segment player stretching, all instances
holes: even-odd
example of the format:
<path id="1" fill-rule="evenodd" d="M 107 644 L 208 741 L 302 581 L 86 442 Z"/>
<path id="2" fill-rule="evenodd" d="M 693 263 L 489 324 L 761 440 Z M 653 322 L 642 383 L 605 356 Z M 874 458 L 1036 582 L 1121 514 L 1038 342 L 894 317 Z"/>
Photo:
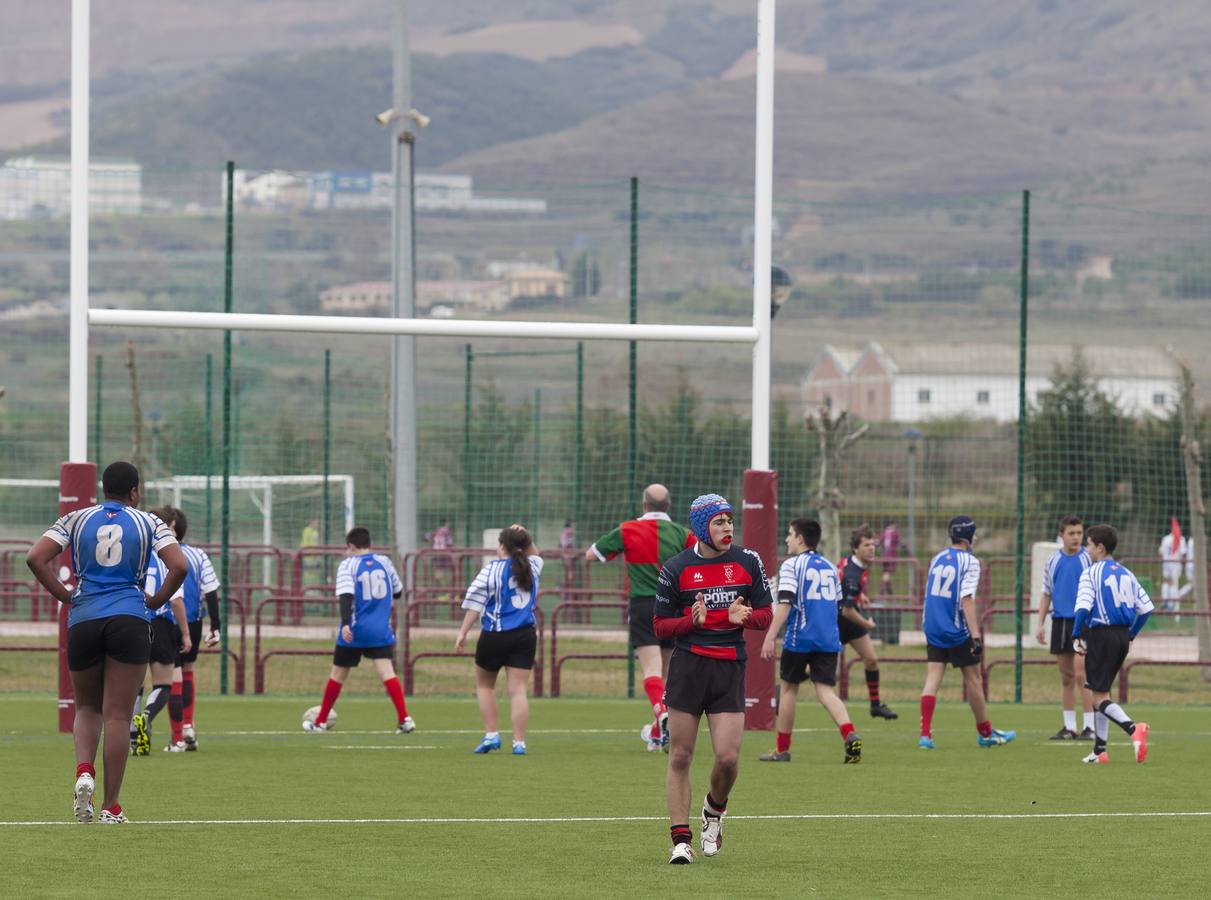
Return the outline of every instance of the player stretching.
<path id="1" fill-rule="evenodd" d="M 975 541 L 976 524 L 969 516 L 957 516 L 948 523 L 951 547 L 935 555 L 928 570 L 924 603 L 924 628 L 927 641 L 927 674 L 921 700 L 921 734 L 918 747 L 933 750 L 932 722 L 937 696 L 948 662 L 962 671 L 968 702 L 976 720 L 980 747 L 990 747 L 1008 743 L 1016 737 L 1016 732 L 994 730 L 988 720 L 980 667 L 982 645 L 974 599 L 980 578 L 980 563 L 970 551 Z"/>
<path id="2" fill-rule="evenodd" d="M 1094 525 L 1086 531 L 1086 545 L 1092 564 L 1081 577 L 1078 589 L 1073 635 L 1076 653 L 1086 655 L 1086 686 L 1091 690 L 1095 707 L 1095 743 L 1093 751 L 1082 761 L 1086 763 L 1108 764 L 1107 742 L 1108 724 L 1111 719 L 1131 737 L 1137 763 L 1146 760 L 1149 725 L 1144 722 L 1134 723 L 1119 705 L 1111 701 L 1109 691 L 1129 651 L 1130 645 L 1152 613 L 1154 604 L 1131 572 L 1112 557 L 1118 543 L 1115 528 L 1108 525 Z"/>
<path id="3" fill-rule="evenodd" d="M 864 523 L 851 533 L 850 542 L 851 553 L 837 565 L 841 580 L 841 604 L 838 616 L 839 633 L 842 644 L 848 643 L 863 660 L 872 718 L 897 719 L 898 715 L 880 700 L 878 658 L 869 633 L 877 626 L 874 621 L 862 614 L 869 602 L 865 592 L 870 566 L 877 552 L 877 546 L 873 530 Z"/>
<path id="4" fill-rule="evenodd" d="M 150 653 L 150 640 L 144 608 L 161 606 L 179 589 L 188 568 L 170 529 L 160 519 L 139 509 L 139 472 L 128 462 L 115 462 L 106 468 L 102 477 L 104 503 L 63 515 L 29 550 L 26 562 L 40 584 L 61 603 L 69 606 L 67 654 L 76 707 L 73 732 L 77 765 L 73 809 L 79 823 L 94 821 L 95 757 L 104 728 L 104 800 L 100 824 L 121 824 L 127 821 L 118 800 L 128 755 L 126 731 L 137 690 L 144 677 Z M 168 573 L 153 598 L 143 593 L 145 569 L 153 551 L 160 553 Z M 57 577 L 56 557 L 70 545 L 76 588 L 66 588 Z"/>
<path id="5" fill-rule="evenodd" d="M 1063 726 L 1050 740 L 1094 740 L 1094 718 L 1092 696 L 1089 690 L 1083 687 L 1085 678 L 1084 659 L 1073 651 L 1073 633 L 1077 587 L 1081 576 L 1091 563 L 1088 553 L 1081 547 L 1083 531 L 1082 519 L 1074 515 L 1066 515 L 1060 522 L 1059 535 L 1063 546 L 1050 557 L 1045 569 L 1036 635 L 1039 644 L 1045 643 L 1044 623 L 1049 610 L 1052 618 L 1050 652 L 1055 656 L 1061 677 Z M 1077 734 L 1075 704 L 1078 678 L 1084 712 L 1083 730 Z"/>
<path id="6" fill-rule="evenodd" d="M 844 764 L 857 763 L 861 761 L 861 741 L 850 720 L 845 705 L 835 692 L 837 663 L 841 645 L 837 621 L 838 578 L 835 567 L 816 551 L 821 535 L 821 525 L 813 519 L 798 518 L 789 523 L 785 544 L 790 558 L 782 563 L 779 576 L 778 603 L 773 614 L 773 622 L 763 642 L 761 654 L 764 659 L 774 659 L 776 634 L 787 625 L 780 665 L 781 682 L 777 721 L 777 742 L 775 751 L 759 756 L 760 761 L 789 762 L 798 686 L 810 677 L 818 700 L 839 727 L 845 745 Z"/>
<path id="7" fill-rule="evenodd" d="M 196 692 L 194 669 L 202 640 L 202 600 L 204 596 L 210 623 L 210 629 L 205 641 L 206 647 L 212 647 L 219 643 L 220 620 L 218 591 L 220 584 L 209 557 L 202 549 L 184 543 L 188 522 L 185 514 L 180 508 L 171 508 L 172 526 L 189 566 L 189 571 L 183 586 L 184 602 L 191 647 L 190 651 L 179 654 L 179 662 L 173 673 L 173 692 L 181 694 L 181 704 L 175 705 L 170 701 L 169 710 L 174 734 L 180 733 L 184 751 L 197 751 L 197 742 L 195 724 Z"/>
<path id="8" fill-rule="evenodd" d="M 416 730 L 415 721 L 408 715 L 403 690 L 394 670 L 393 659 L 396 640 L 391 624 L 392 603 L 402 595 L 403 587 L 392 561 L 388 557 L 371 552 L 372 539 L 367 527 L 354 527 L 346 536 L 346 557 L 339 565 L 334 589 L 340 602 L 340 626 L 333 657 L 333 664 L 318 714 L 313 722 L 305 720 L 303 726 L 309 732 L 327 732 L 327 720 L 351 668 L 358 666 L 362 656 L 371 660 L 397 712 L 397 733 L 410 733 Z"/>
<path id="9" fill-rule="evenodd" d="M 721 495 L 709 494 L 698 497 L 690 507 L 690 524 L 698 543 L 673 557 L 661 569 L 658 581 L 653 625 L 658 638 L 675 638 L 665 693 L 670 737 L 670 753 L 666 790 L 673 844 L 669 863 L 690 864 L 694 858 L 688 821 L 691 799 L 690 771 L 701 715 L 706 713 L 715 758 L 701 819 L 701 847 L 705 856 L 717 855 L 722 844 L 722 822 L 729 796 L 738 774 L 738 758 L 744 726 L 746 653 L 743 628 L 764 630 L 772 620 L 769 586 L 759 555 L 734 545 L 732 507 Z"/>
<path id="10" fill-rule="evenodd" d="M 673 642 L 658 639 L 652 626 L 657 580 L 661 565 L 694 542 L 688 529 L 669 518 L 670 496 L 667 487 L 654 483 L 645 488 L 642 499 L 643 514 L 639 519 L 627 521 L 597 540 L 585 553 L 586 561 L 609 561 L 622 552 L 627 565 L 628 616 L 630 640 L 643 675 L 644 689 L 655 716 L 654 721 L 644 726 L 640 734 L 650 752 L 661 747 L 667 752 L 668 742 L 663 723 L 667 717 L 662 699 Z"/>

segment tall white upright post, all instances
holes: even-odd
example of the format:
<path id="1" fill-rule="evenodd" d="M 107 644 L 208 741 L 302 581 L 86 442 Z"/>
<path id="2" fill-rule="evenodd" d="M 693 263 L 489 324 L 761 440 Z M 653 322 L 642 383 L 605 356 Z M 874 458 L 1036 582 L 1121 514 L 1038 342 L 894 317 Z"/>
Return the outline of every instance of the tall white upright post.
<path id="1" fill-rule="evenodd" d="M 87 462 L 87 443 L 89 260 L 89 164 L 90 34 L 90 0 L 72 0 L 71 19 L 70 204 L 70 292 L 69 347 L 69 434 L 68 461 L 74 463 Z"/>
<path id="2" fill-rule="evenodd" d="M 757 38 L 755 191 L 754 198 L 753 323 L 758 335 L 753 349 L 751 469 L 768 470 L 770 465 L 771 340 L 772 194 L 775 26 L 776 0 L 758 0 Z"/>
<path id="3" fill-rule="evenodd" d="M 411 107 L 410 57 L 406 0 L 396 0 L 394 11 L 393 108 L 395 112 L 392 155 L 394 174 L 393 230 L 393 317 L 412 318 L 415 314 L 414 291 L 413 151 L 411 121 L 407 114 Z M 398 335 L 392 338 L 392 386 L 393 522 L 395 549 L 401 558 L 417 548 L 416 519 L 418 507 L 415 384 L 415 337 Z"/>

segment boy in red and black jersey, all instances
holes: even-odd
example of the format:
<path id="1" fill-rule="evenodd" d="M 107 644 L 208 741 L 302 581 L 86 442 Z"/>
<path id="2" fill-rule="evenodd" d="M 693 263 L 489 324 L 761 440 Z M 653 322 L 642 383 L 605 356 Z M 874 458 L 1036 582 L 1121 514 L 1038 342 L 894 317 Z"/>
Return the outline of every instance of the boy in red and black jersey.
<path id="1" fill-rule="evenodd" d="M 850 538 L 851 553 L 836 565 L 841 579 L 842 596 L 838 614 L 838 625 L 842 644 L 849 644 L 863 660 L 872 716 L 895 720 L 899 716 L 883 703 L 880 697 L 878 659 L 873 643 L 868 633 L 876 627 L 876 622 L 863 614 L 867 608 L 866 585 L 871 564 L 874 560 L 877 550 L 874 531 L 865 523 L 853 531 Z"/>
<path id="2" fill-rule="evenodd" d="M 691 792 L 689 774 L 701 716 L 706 713 L 716 758 L 702 812 L 701 844 L 704 855 L 715 856 L 722 843 L 722 820 L 732 786 L 737 778 L 739 750 L 744 727 L 746 654 L 743 629 L 767 629 L 772 619 L 772 597 L 759 555 L 733 544 L 732 506 L 720 495 L 710 494 L 697 498 L 691 506 L 690 523 L 698 543 L 669 560 L 660 570 L 652 625 L 658 637 L 675 639 L 664 699 L 669 711 L 670 756 L 666 788 L 674 846 L 669 863 L 692 863 L 693 853 L 688 822 Z"/>

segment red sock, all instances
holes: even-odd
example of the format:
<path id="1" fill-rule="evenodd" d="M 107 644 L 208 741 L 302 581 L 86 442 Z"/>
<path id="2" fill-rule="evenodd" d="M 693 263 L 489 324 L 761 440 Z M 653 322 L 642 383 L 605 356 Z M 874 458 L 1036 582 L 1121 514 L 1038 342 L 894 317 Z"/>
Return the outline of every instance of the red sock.
<path id="1" fill-rule="evenodd" d="M 118 816 L 122 814 L 122 807 L 116 803 L 109 807 L 104 810 L 110 813 L 115 816 Z"/>
<path id="2" fill-rule="evenodd" d="M 779 731 L 777 734 L 777 741 L 776 748 L 779 753 L 789 751 L 791 744 L 792 736 L 792 732 L 783 732 Z"/>
<path id="3" fill-rule="evenodd" d="M 657 715 L 652 731 L 653 739 L 659 739 L 661 735 L 659 724 L 659 713 L 664 711 L 663 699 L 664 689 L 663 679 L 659 676 L 651 676 L 644 679 L 644 689 L 654 711 Z"/>
<path id="4" fill-rule="evenodd" d="M 844 740 L 848 739 L 849 735 L 853 733 L 855 729 L 851 722 L 840 725 L 840 732 L 843 739 Z"/>
<path id="5" fill-rule="evenodd" d="M 398 720 L 401 724 L 408 715 L 404 695 L 401 684 L 396 676 L 384 681 L 384 686 L 388 695 L 391 699 L 397 711 L 398 716 Z"/>
<path id="6" fill-rule="evenodd" d="M 76 777 L 79 778 L 82 774 L 87 774 L 95 778 L 96 773 L 93 764 L 87 762 L 83 762 L 78 764 L 76 771 Z"/>
<path id="7" fill-rule="evenodd" d="M 171 729 L 171 738 L 174 744 L 183 740 L 183 705 L 182 682 L 175 682 L 171 685 L 169 701 L 169 709 Z"/>
<path id="8" fill-rule="evenodd" d="M 977 728 L 979 735 L 986 738 L 991 736 L 992 730 L 990 721 L 986 721 L 977 723 Z"/>
<path id="9" fill-rule="evenodd" d="M 330 678 L 326 685 L 320 711 L 316 719 L 316 724 L 324 724 L 342 689 L 342 684 Z"/>
<path id="10" fill-rule="evenodd" d="M 184 723 L 190 725 L 194 725 L 194 715 L 196 696 L 195 690 L 194 673 L 191 671 L 184 671 L 182 689 L 184 712 L 183 711 Z"/>
<path id="11" fill-rule="evenodd" d="M 926 695 L 922 695 L 920 699 L 920 708 L 921 726 L 920 730 L 921 736 L 931 737 L 932 733 L 932 720 L 936 704 L 936 696 Z"/>

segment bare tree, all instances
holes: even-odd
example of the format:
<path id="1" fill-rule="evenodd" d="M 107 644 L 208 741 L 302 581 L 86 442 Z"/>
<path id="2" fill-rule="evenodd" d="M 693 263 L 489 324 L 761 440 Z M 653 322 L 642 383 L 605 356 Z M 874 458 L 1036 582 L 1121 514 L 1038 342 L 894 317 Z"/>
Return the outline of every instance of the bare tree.
<path id="1" fill-rule="evenodd" d="M 143 435 L 143 418 L 136 361 L 135 347 L 132 340 L 128 340 L 127 345 L 126 364 L 130 381 L 133 424 L 132 434 L 133 442 L 131 453 L 131 462 L 139 471 L 142 479 L 146 480 L 149 474 L 144 450 Z M 147 497 L 146 487 L 141 492 L 142 496 Z"/>
<path id="2" fill-rule="evenodd" d="M 1208 595 L 1206 512 L 1201 490 L 1201 472 L 1202 456 L 1200 443 L 1197 437 L 1197 419 L 1195 414 L 1194 383 L 1190 369 L 1184 360 L 1178 359 L 1182 385 L 1180 402 L 1182 430 L 1181 448 L 1185 472 L 1194 560 L 1193 585 L 1193 600 L 1196 613 L 1195 622 L 1199 660 L 1211 660 L 1211 619 L 1206 615 L 1211 609 L 1211 599 Z M 1203 681 L 1211 681 L 1211 667 L 1205 667 L 1200 671 Z"/>
<path id="3" fill-rule="evenodd" d="M 838 476 L 843 452 L 866 432 L 870 426 L 864 424 L 854 428 L 848 420 L 847 412 L 843 412 L 834 419 L 828 406 L 822 406 L 816 415 L 807 417 L 807 428 L 818 436 L 820 448 L 820 472 L 815 504 L 819 512 L 823 533 L 820 551 L 830 560 L 839 560 L 842 550 L 842 543 L 840 533 L 840 511 L 845 505 L 845 497 L 838 485 Z"/>

